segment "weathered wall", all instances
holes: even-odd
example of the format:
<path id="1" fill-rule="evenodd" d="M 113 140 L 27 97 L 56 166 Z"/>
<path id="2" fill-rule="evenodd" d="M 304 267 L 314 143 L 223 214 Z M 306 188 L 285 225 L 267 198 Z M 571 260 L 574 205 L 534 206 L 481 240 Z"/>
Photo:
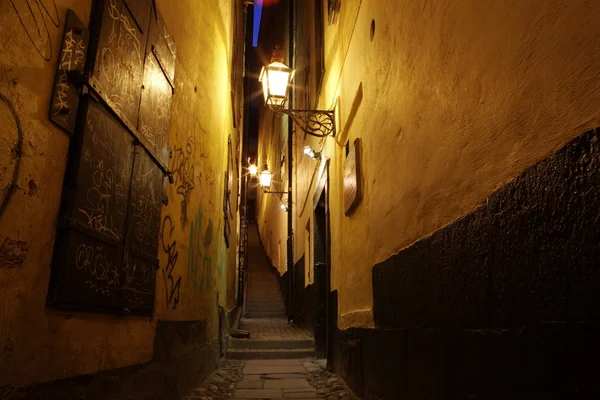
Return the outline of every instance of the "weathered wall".
<path id="1" fill-rule="evenodd" d="M 600 213 L 600 197 L 595 189 L 599 178 L 600 136 L 597 128 L 578 137 L 554 155 L 530 168 L 513 181 L 497 190 L 477 209 L 376 265 L 373 269 L 374 318 L 377 329 L 348 329 L 337 332 L 332 361 L 335 368 L 363 399 L 395 398 L 462 399 L 598 398 L 599 391 L 589 366 L 600 354 L 597 338 L 600 297 L 597 290 L 600 275 L 597 264 L 600 253 L 597 224 Z"/>
<path id="2" fill-rule="evenodd" d="M 62 0 L 44 1 L 10 1 L 0 2 L 0 175 L 0 294 L 0 385 L 21 386 L 147 362 L 152 359 L 156 320 L 201 321 L 206 328 L 205 343 L 217 342 L 218 315 L 217 294 L 221 305 L 228 309 L 235 303 L 233 286 L 237 237 L 233 218 L 229 249 L 225 246 L 223 235 L 223 189 L 228 135 L 232 137 L 233 174 L 232 207 L 234 215 L 237 208 L 236 132 L 233 127 L 230 77 L 232 50 L 232 2 L 211 3 L 193 0 L 178 2 L 156 1 L 177 46 L 177 64 L 169 141 L 172 157 L 168 163 L 177 183 L 168 186 L 169 205 L 163 208 L 159 249 L 160 268 L 157 273 L 154 319 L 93 314 L 75 314 L 45 309 L 45 304 L 63 180 L 70 137 L 48 120 L 48 108 L 67 7 L 72 8 L 85 24 L 89 20 L 91 1 Z M 15 147 L 20 140 L 22 152 Z"/>
<path id="3" fill-rule="evenodd" d="M 596 105 L 600 97 L 596 69 L 599 59 L 600 38 L 592 17 L 600 11 L 598 2 L 585 1 L 506 4 L 499 2 L 491 4 L 468 0 L 427 3 L 412 1 L 398 3 L 363 0 L 342 2 L 338 22 L 325 27 L 325 78 L 318 104 L 319 108 L 331 108 L 339 97 L 338 135 L 323 144 L 324 156 L 331 157 L 330 196 L 332 244 L 332 289 L 339 289 L 340 328 L 373 326 L 371 272 L 375 264 L 474 209 L 495 189 L 515 177 L 526 168 L 547 157 L 570 139 L 599 121 Z M 362 162 L 363 200 L 350 217 L 343 214 L 343 169 L 346 141 L 353 142 L 355 138 L 362 138 Z M 298 178 L 307 180 L 317 166 L 298 160 Z M 296 229 L 295 259 L 301 256 L 303 229 Z M 309 215 L 304 211 L 296 225 L 303 228 Z M 306 201 L 311 202 L 314 180 Z M 302 142 L 299 138 L 296 151 L 301 152 Z M 371 21 L 375 26 L 371 41 Z"/>
<path id="4" fill-rule="evenodd" d="M 216 338 L 217 318 L 217 292 L 221 306 L 229 308 L 234 304 L 234 290 L 227 291 L 227 269 L 235 269 L 235 221 L 230 220 L 232 231 L 229 248 L 225 246 L 223 212 L 224 173 L 226 169 L 228 136 L 232 135 L 232 152 L 236 150 L 236 135 L 232 122 L 229 89 L 230 68 L 231 2 L 222 2 L 216 7 L 196 2 L 183 2 L 175 4 L 165 1 L 163 14 L 168 26 L 176 26 L 172 34 L 177 44 L 178 58 L 176 69 L 176 83 L 169 143 L 172 154 L 169 166 L 173 172 L 175 183 L 168 187 L 169 204 L 163 209 L 160 254 L 161 264 L 170 266 L 157 279 L 157 317 L 169 320 L 206 320 L 210 329 L 209 338 Z M 237 207 L 237 163 L 234 162 L 234 188 L 232 197 L 234 214 Z M 181 22 L 181 15 L 189 16 Z"/>

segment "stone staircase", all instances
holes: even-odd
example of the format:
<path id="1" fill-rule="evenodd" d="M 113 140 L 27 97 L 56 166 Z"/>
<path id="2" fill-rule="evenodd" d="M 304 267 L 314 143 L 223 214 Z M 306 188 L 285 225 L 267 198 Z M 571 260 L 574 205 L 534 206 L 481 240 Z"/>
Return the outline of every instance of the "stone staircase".
<path id="1" fill-rule="evenodd" d="M 284 299 L 275 270 L 271 268 L 266 254 L 259 239 L 258 233 L 258 229 L 255 223 L 248 224 L 248 260 L 247 271 L 248 273 L 246 318 L 270 318 L 285 317 L 285 310 Z"/>
<path id="2" fill-rule="evenodd" d="M 267 269 L 265 270 L 250 270 L 248 278 L 248 289 L 247 318 L 267 318 L 286 317 L 285 308 L 283 296 L 276 275 L 271 271 Z"/>
<path id="3" fill-rule="evenodd" d="M 296 359 L 314 356 L 314 340 L 306 331 L 288 322 L 285 311 L 284 298 L 276 275 L 269 265 L 268 259 L 258 238 L 258 230 L 255 224 L 248 224 L 248 271 L 246 315 L 240 320 L 239 329 L 250 332 L 250 338 L 246 339 L 230 338 L 227 358 L 234 359 Z"/>

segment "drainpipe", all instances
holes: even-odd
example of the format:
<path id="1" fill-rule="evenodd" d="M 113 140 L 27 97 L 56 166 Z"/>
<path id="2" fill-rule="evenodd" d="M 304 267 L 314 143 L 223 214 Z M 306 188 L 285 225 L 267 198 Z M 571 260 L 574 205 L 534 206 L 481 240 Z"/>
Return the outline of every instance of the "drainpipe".
<path id="1" fill-rule="evenodd" d="M 289 289 L 288 287 L 290 309 L 287 311 L 292 317 L 294 313 L 295 294 L 294 289 L 295 283 L 295 279 L 293 271 L 294 260 L 293 241 L 293 215 L 294 210 L 292 194 L 293 178 L 293 120 L 288 117 L 288 216 L 288 225 L 287 262 Z M 288 46 L 290 65 L 294 66 L 295 62 L 294 58 L 295 36 L 294 16 L 295 0 L 289 1 L 289 31 Z M 291 101 L 294 101 L 292 96 Z"/>

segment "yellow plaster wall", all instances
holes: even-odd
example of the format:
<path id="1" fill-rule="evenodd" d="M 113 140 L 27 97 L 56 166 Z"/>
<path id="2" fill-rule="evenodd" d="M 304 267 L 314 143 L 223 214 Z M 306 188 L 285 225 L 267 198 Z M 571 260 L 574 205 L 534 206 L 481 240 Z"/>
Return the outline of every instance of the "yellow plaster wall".
<path id="1" fill-rule="evenodd" d="M 232 221 L 231 246 L 226 249 L 223 239 L 223 177 L 226 166 L 227 138 L 231 133 L 235 158 L 236 138 L 232 125 L 230 92 L 231 38 L 231 1 L 215 2 L 192 0 L 174 2 L 159 0 L 157 4 L 177 45 L 176 85 L 169 137 L 169 148 L 184 147 L 190 138 L 194 143 L 189 159 L 194 168 L 194 189 L 190 191 L 187 207 L 188 223 L 181 223 L 181 198 L 173 184 L 168 187 L 169 205 L 163 208 L 163 220 L 170 215 L 174 229 L 161 236 L 177 241 L 178 260 L 175 270 L 182 282 L 179 303 L 175 310 L 166 304 L 164 272 L 168 256 L 159 245 L 160 268 L 157 272 L 155 318 L 118 317 L 95 314 L 76 314 L 45 310 L 45 306 L 69 137 L 49 121 L 47 114 L 60 40 L 67 8 L 72 8 L 81 20 L 88 22 L 92 2 L 79 0 L 31 1 L 41 33 L 31 18 L 25 1 L 0 1 L 0 91 L 9 101 L 0 100 L 0 201 L 4 196 L 16 161 L 10 151 L 14 144 L 17 126 L 9 107 L 15 108 L 23 131 L 23 151 L 16 189 L 0 218 L 0 361 L 0 385 L 22 386 L 145 362 L 151 360 L 156 318 L 175 320 L 205 319 L 210 327 L 209 340 L 216 340 L 217 331 L 217 291 L 222 305 L 229 308 L 233 303 L 234 293 L 226 277 L 231 281 L 235 266 L 236 224 Z M 210 284 L 207 290 L 199 290 L 200 268 L 195 273 L 189 268 L 190 226 L 201 213 L 204 231 L 212 223 L 212 239 L 202 255 L 210 258 Z M 234 179 L 232 205 L 234 214 L 237 207 L 237 179 Z M 43 21 L 37 3 L 47 6 L 48 11 Z M 22 23 L 17 19 L 13 3 L 24 19 Z M 60 20 L 60 28 L 52 24 L 50 17 Z"/>
<path id="2" fill-rule="evenodd" d="M 497 188 L 512 179 L 528 167 L 547 157 L 569 140 L 599 123 L 600 84 L 597 65 L 600 61 L 600 37 L 595 17 L 600 11 L 600 3 L 590 0 L 523 2 L 486 2 L 459 0 L 384 2 L 372 0 L 343 1 L 338 22 L 325 27 L 326 76 L 319 103 L 320 108 L 331 108 L 338 98 L 339 128 L 337 137 L 322 144 L 324 153 L 330 160 L 332 259 L 332 288 L 339 291 L 339 325 L 342 329 L 354 326 L 372 326 L 372 305 L 371 272 L 374 265 L 472 210 Z M 343 167 L 345 156 L 343 144 L 356 138 L 362 139 L 363 201 L 349 218 L 343 215 Z M 296 229 L 295 259 L 301 256 L 303 229 Z M 318 166 L 308 166 L 310 172 L 302 171 L 304 160 L 299 162 L 298 179 L 307 179 Z M 303 228 L 309 215 L 305 212 L 296 225 Z M 375 39 L 370 39 L 371 20 L 375 21 Z M 308 203 L 312 202 L 314 182 L 309 191 Z"/>
<path id="3" fill-rule="evenodd" d="M 284 274 L 287 270 L 287 213 L 281 209 L 282 199 L 286 199 L 287 195 L 263 193 L 262 189 L 258 188 L 256 203 L 256 215 L 261 239 L 264 247 L 273 264 L 280 274 Z M 287 121 L 275 115 L 267 109 L 263 109 L 261 114 L 260 129 L 258 145 L 258 157 L 259 175 L 262 170 L 264 164 L 267 164 L 272 175 L 270 191 L 287 191 L 287 169 L 283 170 L 283 178 L 281 174 L 281 157 L 287 153 L 287 140 L 284 136 L 287 128 Z M 284 166 L 287 168 L 287 159 Z"/>
<path id="4" fill-rule="evenodd" d="M 230 248 L 225 246 L 223 214 L 224 175 L 227 161 L 227 139 L 231 134 L 234 171 L 234 186 L 231 197 L 234 216 L 237 208 L 237 190 L 236 135 L 232 122 L 230 91 L 231 39 L 231 2 L 220 2 L 218 7 L 203 1 L 171 2 L 158 3 L 168 26 L 176 26 L 171 30 L 177 46 L 176 84 L 170 130 L 169 145 L 173 155 L 169 163 L 170 170 L 182 171 L 175 176 L 176 183 L 168 186 L 169 204 L 163 208 L 163 215 L 159 255 L 161 266 L 176 265 L 160 272 L 157 281 L 157 317 L 169 320 L 206 320 L 211 331 L 208 338 L 216 339 L 218 324 L 217 294 L 220 305 L 228 309 L 234 304 L 233 290 L 227 290 L 228 272 L 235 270 L 236 222 L 231 218 Z M 181 22 L 181 15 L 188 16 Z"/>

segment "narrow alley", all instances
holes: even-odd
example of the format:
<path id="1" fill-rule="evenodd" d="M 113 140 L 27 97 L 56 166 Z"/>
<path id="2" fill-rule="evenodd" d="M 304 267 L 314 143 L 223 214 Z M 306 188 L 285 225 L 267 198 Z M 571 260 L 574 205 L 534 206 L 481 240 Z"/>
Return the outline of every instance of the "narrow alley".
<path id="1" fill-rule="evenodd" d="M 600 0 L 481 1 L 463 0 L 0 0 L 0 400 L 254 400 L 277 399 L 367 400 L 600 400 L 596 366 L 600 351 Z"/>
<path id="2" fill-rule="evenodd" d="M 250 333 L 248 338 L 230 338 L 227 359 L 222 365 L 201 387 L 190 390 L 181 400 L 240 399 L 303 399 L 354 400 L 355 396 L 342 379 L 326 370 L 326 360 L 315 360 L 314 340 L 309 332 L 295 324 L 286 317 L 284 299 L 276 271 L 270 264 L 259 237 L 256 223 L 249 223 L 248 228 L 247 289 L 246 314 L 239 322 L 239 330 Z"/>

